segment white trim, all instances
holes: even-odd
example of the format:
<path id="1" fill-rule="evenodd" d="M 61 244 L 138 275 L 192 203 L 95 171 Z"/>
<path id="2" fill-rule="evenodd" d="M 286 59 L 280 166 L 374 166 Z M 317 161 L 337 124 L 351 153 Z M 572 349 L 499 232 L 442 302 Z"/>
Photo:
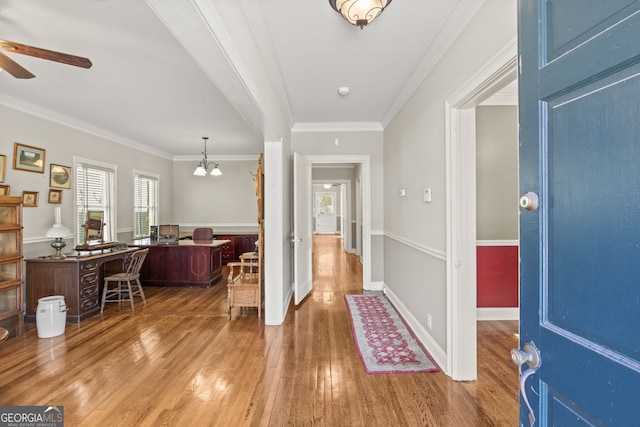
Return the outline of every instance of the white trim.
<path id="1" fill-rule="evenodd" d="M 494 246 L 519 246 L 519 241 L 517 240 L 479 240 L 477 241 L 476 242 L 476 246 L 481 246 L 485 247 Z"/>
<path id="2" fill-rule="evenodd" d="M 386 127 L 397 115 L 401 109 L 416 91 L 425 78 L 438 63 L 446 52 L 480 8 L 486 0 L 467 0 L 469 1 L 459 2 L 455 10 L 447 21 L 442 26 L 436 38 L 432 43 L 427 53 L 418 64 L 399 92 L 397 97 L 385 114 L 382 121 L 382 126 Z"/>
<path id="3" fill-rule="evenodd" d="M 500 320 L 519 320 L 519 308 L 515 307 L 504 308 L 502 307 L 486 307 L 481 308 L 477 308 L 477 321 Z"/>
<path id="4" fill-rule="evenodd" d="M 227 161 L 256 161 L 259 159 L 259 155 L 249 154 L 251 155 L 238 155 L 240 154 L 232 155 L 211 155 L 210 153 L 209 157 L 218 162 Z M 202 155 L 179 155 L 173 157 L 173 162 L 198 162 L 202 160 Z"/>
<path id="5" fill-rule="evenodd" d="M 447 359 L 447 355 L 437 342 L 407 308 L 398 297 L 394 294 L 392 290 L 385 285 L 384 292 L 408 326 L 417 338 L 427 350 L 439 367 L 445 366 Z"/>
<path id="6" fill-rule="evenodd" d="M 362 167 L 361 193 L 362 203 L 362 230 L 363 234 L 362 239 L 363 246 L 362 250 L 363 276 L 363 289 L 370 290 L 371 285 L 371 194 L 370 155 L 305 155 L 313 167 L 316 163 L 325 164 L 329 163 L 333 164 L 340 163 L 360 163 Z"/>
<path id="7" fill-rule="evenodd" d="M 45 108 L 22 100 L 0 92 L 0 104 L 15 110 L 23 112 L 46 120 L 108 140 L 115 143 L 119 144 L 163 158 L 171 160 L 174 157 L 168 153 L 130 139 L 118 134 L 106 130 Z"/>
<path id="8" fill-rule="evenodd" d="M 381 123 L 377 122 L 298 122 L 300 123 L 295 123 L 291 130 L 292 133 L 301 132 L 322 132 L 326 131 L 339 132 L 349 132 L 372 131 L 383 131 L 384 129 Z"/>
<path id="9" fill-rule="evenodd" d="M 421 252 L 446 262 L 446 253 L 439 250 L 422 245 L 416 242 L 394 234 L 387 231 L 384 235 L 407 246 L 411 247 Z"/>
<path id="10" fill-rule="evenodd" d="M 517 78 L 517 40 L 513 39 L 465 83 L 445 101 L 446 133 L 446 193 L 447 205 L 446 210 L 447 282 L 446 286 L 447 302 L 447 363 L 442 369 L 455 380 L 472 380 L 477 378 L 476 281 L 476 229 L 476 203 L 475 172 L 476 155 L 475 150 L 475 106 Z"/>
<path id="11" fill-rule="evenodd" d="M 215 232 L 215 227 L 236 228 L 244 228 L 242 227 L 251 228 L 255 228 L 257 234 L 258 223 L 199 223 L 188 223 L 180 222 L 180 227 L 214 227 Z"/>

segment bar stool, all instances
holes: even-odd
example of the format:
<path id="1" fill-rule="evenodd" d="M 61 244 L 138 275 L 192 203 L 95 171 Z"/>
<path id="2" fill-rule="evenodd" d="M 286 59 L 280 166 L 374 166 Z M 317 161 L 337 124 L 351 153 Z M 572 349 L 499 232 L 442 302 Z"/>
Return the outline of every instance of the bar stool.
<path id="1" fill-rule="evenodd" d="M 134 311 L 134 296 L 140 296 L 145 305 L 146 301 L 144 294 L 139 278 L 142 265 L 149 251 L 148 247 L 147 249 L 136 251 L 132 256 L 129 264 L 125 272 L 118 273 L 105 277 L 104 282 L 105 280 L 101 305 L 101 314 L 104 310 L 105 302 L 117 302 L 130 301 L 132 311 Z M 108 299 L 116 295 L 118 299 Z M 110 289 L 110 284 L 116 284 Z M 123 295 L 128 296 L 128 298 L 123 298 Z"/>

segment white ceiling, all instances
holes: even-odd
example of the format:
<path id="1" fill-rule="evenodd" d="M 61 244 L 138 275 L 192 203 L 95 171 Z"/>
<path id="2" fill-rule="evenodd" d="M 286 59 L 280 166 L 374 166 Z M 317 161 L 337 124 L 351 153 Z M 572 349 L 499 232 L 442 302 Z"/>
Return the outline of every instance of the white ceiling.
<path id="1" fill-rule="evenodd" d="M 485 0 L 396 0 L 368 27 L 362 30 L 349 25 L 323 0 L 32 0 L 0 0 L 0 38 L 90 58 L 94 66 L 88 70 L 15 54 L 7 55 L 37 76 L 33 79 L 19 80 L 4 72 L 0 73 L 0 103 L 58 121 L 83 130 L 174 159 L 198 158 L 202 147 L 202 136 L 209 136 L 208 153 L 215 158 L 262 153 L 263 142 L 267 137 L 262 115 L 267 95 L 256 81 L 261 78 L 269 82 L 288 128 L 385 127 Z M 350 95 L 341 98 L 336 91 L 341 85 L 350 87 Z M 257 75 L 266 69 L 266 76 Z"/>

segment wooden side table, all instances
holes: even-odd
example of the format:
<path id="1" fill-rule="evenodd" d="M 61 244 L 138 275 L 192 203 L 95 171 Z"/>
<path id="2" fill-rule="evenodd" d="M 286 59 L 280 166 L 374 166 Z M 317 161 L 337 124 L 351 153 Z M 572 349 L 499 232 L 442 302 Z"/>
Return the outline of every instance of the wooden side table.
<path id="1" fill-rule="evenodd" d="M 235 307 L 257 307 L 258 319 L 261 319 L 262 298 L 261 293 L 261 285 L 259 265 L 256 259 L 256 262 L 235 262 L 226 264 L 230 269 L 227 283 L 228 292 L 229 317 L 231 320 L 231 309 Z"/>

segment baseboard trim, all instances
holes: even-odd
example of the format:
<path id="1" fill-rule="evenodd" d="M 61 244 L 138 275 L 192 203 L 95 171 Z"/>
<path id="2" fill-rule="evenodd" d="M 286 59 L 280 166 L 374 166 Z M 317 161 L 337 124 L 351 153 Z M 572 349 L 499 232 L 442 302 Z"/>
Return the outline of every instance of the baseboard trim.
<path id="1" fill-rule="evenodd" d="M 477 321 L 488 320 L 519 320 L 519 308 L 515 307 L 511 308 L 495 307 L 488 308 L 477 308 Z"/>
<path id="2" fill-rule="evenodd" d="M 384 287 L 384 292 L 407 324 L 413 333 L 431 356 L 436 364 L 447 374 L 447 362 L 446 351 L 442 349 L 439 345 L 427 331 L 393 292 L 388 287 Z"/>

